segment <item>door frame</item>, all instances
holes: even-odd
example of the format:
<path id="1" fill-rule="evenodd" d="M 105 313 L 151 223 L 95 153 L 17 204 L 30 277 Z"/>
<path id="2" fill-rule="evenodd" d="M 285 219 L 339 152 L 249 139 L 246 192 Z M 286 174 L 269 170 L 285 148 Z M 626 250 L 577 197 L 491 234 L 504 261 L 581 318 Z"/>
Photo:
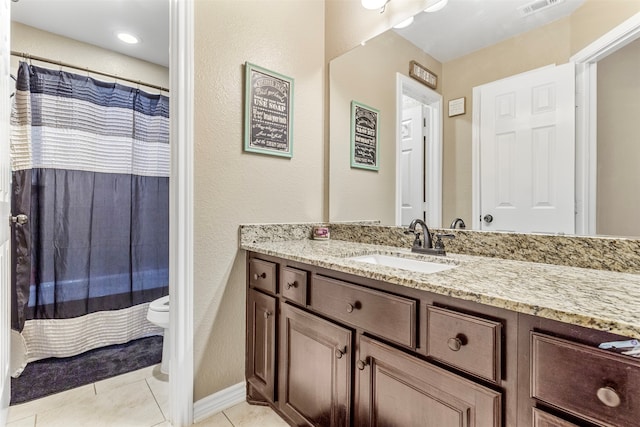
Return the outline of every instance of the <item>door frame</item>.
<path id="1" fill-rule="evenodd" d="M 640 13 L 637 13 L 608 32 L 571 57 L 570 61 L 576 63 L 576 234 L 596 235 L 597 167 L 597 62 L 630 43 L 640 38 Z"/>
<path id="2" fill-rule="evenodd" d="M 171 297 L 170 324 L 171 328 L 169 349 L 170 355 L 170 412 L 167 417 L 174 427 L 188 426 L 193 424 L 193 395 L 194 373 L 193 338 L 194 333 L 193 318 L 193 217 L 194 183 L 193 179 L 194 115 L 194 5 L 192 0 L 168 0 L 170 4 L 170 134 L 171 141 L 170 202 L 170 269 L 169 290 Z M 3 330 L 2 334 L 9 332 Z"/>
<path id="3" fill-rule="evenodd" d="M 4 284 L 0 288 L 0 309 L 2 318 L 0 322 L 0 371 L 2 388 L 0 390 L 0 426 L 4 426 L 8 418 L 11 387 L 10 362 L 10 341 L 11 327 L 10 310 L 6 310 L 11 307 L 10 300 L 10 256 L 5 259 L 0 255 L 2 262 L 0 266 L 0 284 Z M 10 41 L 10 0 L 0 0 L 0 39 L 2 54 L 0 68 L 1 87 L 0 92 L 4 103 L 9 103 L 10 82 Z M 2 118 L 7 120 L 2 127 L 2 136 L 0 140 L 0 155 L 5 156 L 9 154 L 9 113 L 4 106 Z M 12 233 L 7 219 L 3 214 L 1 218 L 0 226 L 5 227 L 5 232 Z M 4 181 L 10 172 L 0 166 L 0 182 Z M 9 185 L 11 178 L 2 186 L 2 190 Z M 3 161 L 9 162 L 7 157 Z M 5 214 L 4 210 L 0 209 Z"/>
<path id="4" fill-rule="evenodd" d="M 400 73 L 396 73 L 396 121 L 395 125 L 396 137 L 396 155 L 395 224 L 400 227 L 402 221 L 402 217 L 400 205 L 401 201 L 401 172 L 402 134 L 402 119 L 403 95 L 409 96 L 431 107 L 431 127 L 427 145 L 424 151 L 426 174 L 425 178 L 426 202 L 427 210 L 426 223 L 431 227 L 438 228 L 442 226 L 442 159 L 443 131 L 442 96 L 436 92 Z"/>
<path id="5" fill-rule="evenodd" d="M 193 302 L 194 286 L 193 214 L 194 210 L 194 180 L 193 176 L 194 128 L 194 2 L 190 0 L 170 0 L 170 86 L 171 90 L 170 103 L 171 166 L 170 179 L 170 274 L 169 293 L 171 297 L 170 324 L 171 328 L 169 350 L 170 354 L 169 397 L 170 408 L 168 418 L 172 425 L 176 427 L 193 425 L 194 355 L 193 345 L 194 339 Z"/>

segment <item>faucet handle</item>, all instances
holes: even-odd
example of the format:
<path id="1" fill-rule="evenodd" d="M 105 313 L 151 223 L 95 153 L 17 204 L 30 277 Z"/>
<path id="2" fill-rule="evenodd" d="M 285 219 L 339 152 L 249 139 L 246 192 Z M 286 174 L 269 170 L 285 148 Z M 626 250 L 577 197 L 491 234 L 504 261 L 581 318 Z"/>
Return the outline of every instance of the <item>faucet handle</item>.
<path id="1" fill-rule="evenodd" d="M 444 243 L 441 238 L 446 238 L 451 239 L 455 238 L 455 235 L 450 233 L 437 233 L 433 236 L 437 239 L 434 243 L 434 249 L 444 249 Z"/>
<path id="2" fill-rule="evenodd" d="M 420 231 L 412 230 L 413 229 L 408 229 L 404 231 L 404 234 L 413 234 L 415 237 L 413 244 L 414 247 L 418 247 L 422 246 L 422 243 L 420 237 Z"/>

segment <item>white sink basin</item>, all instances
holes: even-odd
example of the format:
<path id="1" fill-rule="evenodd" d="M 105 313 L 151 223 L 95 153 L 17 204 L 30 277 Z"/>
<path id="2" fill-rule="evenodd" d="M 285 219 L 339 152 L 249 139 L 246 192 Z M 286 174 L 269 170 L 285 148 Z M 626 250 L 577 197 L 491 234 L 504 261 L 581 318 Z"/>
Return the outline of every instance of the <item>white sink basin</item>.
<path id="1" fill-rule="evenodd" d="M 455 268 L 458 265 L 424 261 L 410 258 L 406 258 L 390 255 L 373 254 L 368 255 L 349 257 L 348 259 L 356 261 L 396 268 L 425 273 L 434 273 Z"/>

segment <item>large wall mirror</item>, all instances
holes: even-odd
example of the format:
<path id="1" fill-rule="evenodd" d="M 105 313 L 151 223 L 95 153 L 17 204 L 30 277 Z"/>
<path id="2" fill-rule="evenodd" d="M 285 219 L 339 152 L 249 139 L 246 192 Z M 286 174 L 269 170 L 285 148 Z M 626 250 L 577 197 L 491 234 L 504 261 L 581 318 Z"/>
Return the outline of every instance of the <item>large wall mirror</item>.
<path id="1" fill-rule="evenodd" d="M 424 178 L 412 188 L 398 184 L 411 162 L 403 160 L 399 139 L 409 129 L 397 115 L 398 108 L 411 108 L 412 102 L 399 103 L 398 74 L 408 77 L 410 60 L 417 61 L 438 76 L 437 87 L 431 92 L 442 97 L 442 121 L 426 122 L 428 127 L 440 127 L 442 138 L 441 205 L 434 208 L 440 210 L 440 223 L 427 223 L 435 227 L 447 227 L 456 218 L 462 218 L 469 228 L 492 230 L 478 216 L 474 207 L 473 126 L 474 88 L 539 69 L 567 64 L 574 55 L 609 31 L 640 13 L 638 2 L 611 2 L 600 0 L 567 0 L 554 7 L 545 8 L 536 13 L 526 10 L 527 1 L 510 1 L 510 10 L 498 1 L 449 0 L 449 4 L 437 13 L 418 13 L 412 25 L 404 29 L 392 29 L 335 59 L 329 64 L 330 80 L 329 110 L 330 130 L 329 220 L 334 221 L 377 220 L 386 225 L 400 225 L 404 223 L 398 204 L 404 198 L 402 192 L 415 191 L 429 200 L 429 171 L 422 170 L 416 175 Z M 598 149 L 594 178 L 595 224 L 590 230 L 577 225 L 565 234 L 589 234 L 640 237 L 640 194 L 633 188 L 638 179 L 637 166 L 640 162 L 639 125 L 640 70 L 640 41 L 629 40 L 625 46 L 598 62 Z M 380 168 L 377 172 L 349 168 L 349 103 L 355 100 L 380 109 Z M 448 117 L 448 101 L 464 98 L 466 113 Z M 576 186 L 581 185 L 581 168 L 574 163 Z M 581 200 L 577 192 L 571 196 L 579 212 Z M 517 232 L 555 232 L 524 227 Z M 422 165 L 429 165 L 429 149 L 422 156 Z M 548 179 L 549 192 L 553 192 L 557 181 Z M 423 141 L 428 147 L 429 128 Z M 422 102 L 423 110 L 429 112 L 429 105 Z M 421 207 L 428 211 L 430 207 L 426 204 Z M 579 146 L 575 155 L 581 156 Z"/>

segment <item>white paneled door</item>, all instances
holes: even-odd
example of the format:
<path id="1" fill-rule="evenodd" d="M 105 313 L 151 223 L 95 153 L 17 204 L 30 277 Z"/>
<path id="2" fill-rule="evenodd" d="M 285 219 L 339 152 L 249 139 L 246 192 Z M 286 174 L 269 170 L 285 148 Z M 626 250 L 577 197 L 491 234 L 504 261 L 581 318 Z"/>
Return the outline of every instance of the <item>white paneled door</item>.
<path id="1" fill-rule="evenodd" d="M 575 230 L 575 77 L 574 64 L 570 63 L 559 66 L 549 66 L 478 87 L 480 95 L 480 224 L 482 230 L 573 234 Z"/>
<path id="2" fill-rule="evenodd" d="M 10 340 L 10 228 L 9 224 L 10 206 L 10 172 L 9 149 L 10 97 L 11 92 L 10 75 L 10 9 L 10 0 L 0 0 L 0 139 L 0 393 L 1 397 L 0 418 L 0 426 L 4 426 L 7 418 L 10 395 L 10 374 L 9 370 L 10 356 L 9 344 Z"/>
<path id="3" fill-rule="evenodd" d="M 402 144 L 400 165 L 401 169 L 401 205 L 402 225 L 409 225 L 413 219 L 418 218 L 423 219 L 424 187 L 424 146 L 422 105 L 416 102 L 414 106 L 407 108 L 403 110 L 403 119 L 401 125 L 401 144 Z"/>

